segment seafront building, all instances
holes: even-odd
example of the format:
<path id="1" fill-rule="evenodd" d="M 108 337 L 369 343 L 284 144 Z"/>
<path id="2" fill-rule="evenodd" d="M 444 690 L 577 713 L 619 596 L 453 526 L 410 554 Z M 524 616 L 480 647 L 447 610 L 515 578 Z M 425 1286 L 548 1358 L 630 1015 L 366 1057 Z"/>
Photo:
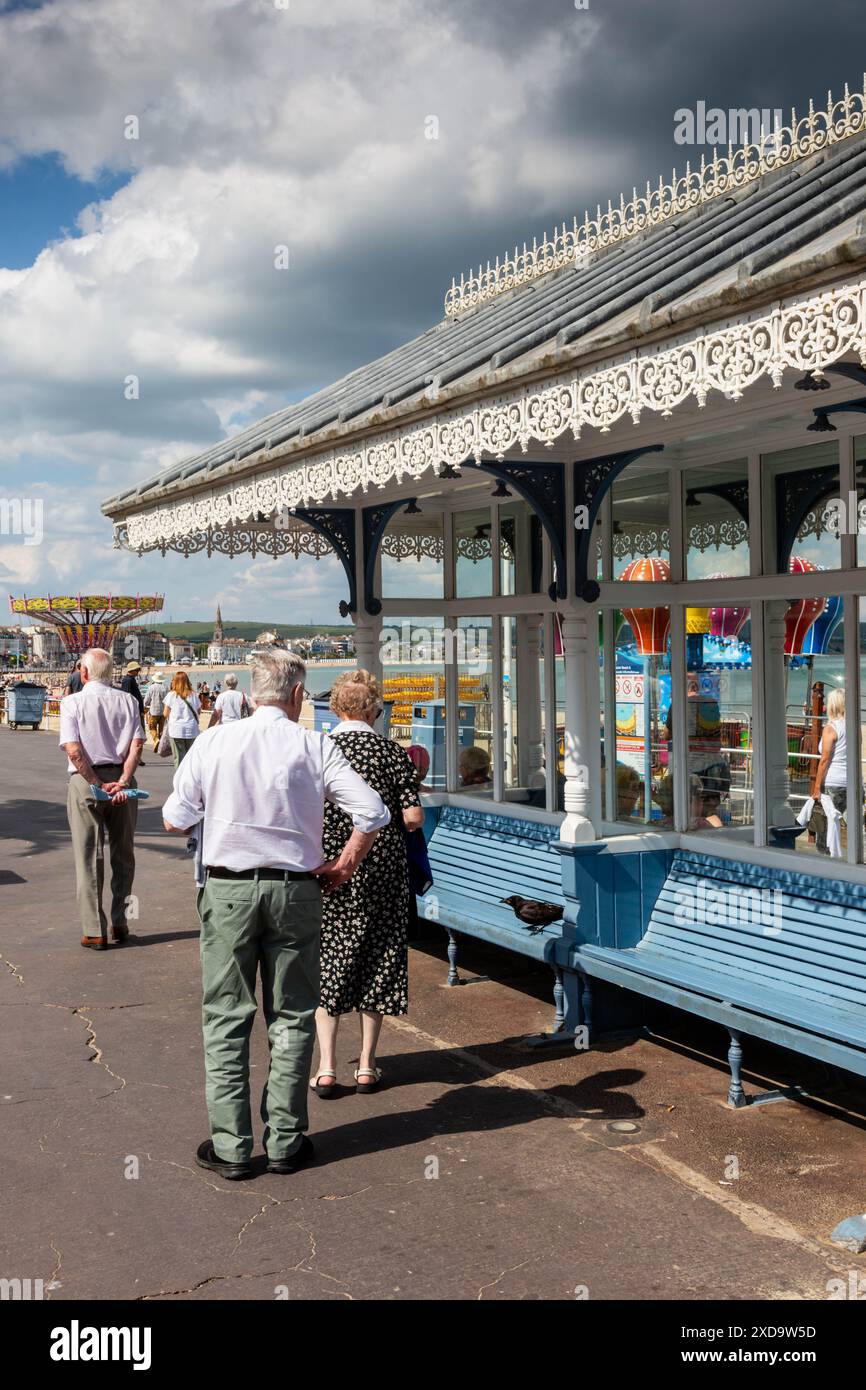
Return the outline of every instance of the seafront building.
<path id="1" fill-rule="evenodd" d="M 271 555 L 276 563 L 333 552 L 342 564 L 357 663 L 373 670 L 403 631 L 427 630 L 416 686 L 406 674 L 404 739 L 427 746 L 434 766 L 427 803 L 434 890 L 421 909 L 447 931 L 452 982 L 462 932 L 537 956 L 552 965 L 557 1023 L 593 1031 L 671 1002 L 719 1023 L 730 1034 L 731 1103 L 742 1104 L 741 1036 L 753 1035 L 866 1074 L 866 888 L 862 719 L 866 562 L 861 520 L 866 488 L 866 87 L 816 108 L 753 145 L 725 152 L 452 282 L 441 320 L 418 337 L 315 395 L 105 501 L 119 545 L 137 551 Z M 844 690 L 844 785 L 830 809 L 809 804 L 832 690 Z M 563 919 L 530 933 L 500 901 L 511 894 L 558 904 Z"/>

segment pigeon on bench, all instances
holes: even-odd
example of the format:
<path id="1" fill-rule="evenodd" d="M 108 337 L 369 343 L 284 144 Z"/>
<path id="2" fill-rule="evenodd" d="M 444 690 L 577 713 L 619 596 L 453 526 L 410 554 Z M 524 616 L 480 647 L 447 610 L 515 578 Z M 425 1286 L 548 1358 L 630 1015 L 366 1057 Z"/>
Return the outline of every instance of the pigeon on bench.
<path id="1" fill-rule="evenodd" d="M 561 906 L 549 902 L 527 899 L 517 895 L 513 895 L 500 900 L 512 908 L 516 917 L 527 926 L 528 930 L 533 934 L 537 934 L 547 926 L 562 918 L 564 910 Z"/>

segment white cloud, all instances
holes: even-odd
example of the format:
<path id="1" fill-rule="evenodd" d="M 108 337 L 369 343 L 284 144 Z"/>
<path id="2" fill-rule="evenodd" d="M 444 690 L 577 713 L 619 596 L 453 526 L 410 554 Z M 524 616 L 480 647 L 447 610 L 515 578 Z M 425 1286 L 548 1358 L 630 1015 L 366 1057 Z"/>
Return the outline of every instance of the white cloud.
<path id="1" fill-rule="evenodd" d="M 526 27 L 518 53 L 485 45 L 455 7 L 405 0 L 294 0 L 285 11 L 268 0 L 204 0 L 192 7 L 169 0 L 59 0 L 37 9 L 0 13 L 3 64 L 17 79 L 0 87 L 0 163 L 53 151 L 81 178 L 105 169 L 130 170 L 130 183 L 80 216 L 80 235 L 54 240 L 26 270 L 0 271 L 0 463 L 7 494 L 35 476 L 51 484 L 64 506 L 48 508 L 45 544 L 6 564 L 17 582 L 91 587 L 121 573 L 151 575 L 150 587 L 164 588 L 182 574 L 189 593 L 173 599 L 175 610 L 210 598 L 211 586 L 241 605 L 292 600 L 300 582 L 305 601 L 334 605 L 344 593 L 338 569 L 253 563 L 228 582 L 223 561 L 138 560 L 112 552 L 110 530 L 97 510 L 101 499 L 388 349 L 435 318 L 450 279 L 471 257 L 448 260 L 461 228 L 493 227 L 509 211 L 539 209 L 527 226 L 544 227 L 552 208 L 573 205 L 575 174 L 561 145 L 544 139 L 559 85 L 580 70 L 597 28 L 563 9 L 562 23 Z M 274 247 L 289 246 L 291 269 L 274 269 Z M 132 373 L 140 380 L 139 400 L 124 399 L 124 380 Z M 138 117 L 140 139 L 124 140 L 124 119 Z M 425 118 L 439 119 L 439 140 L 424 139 Z"/>

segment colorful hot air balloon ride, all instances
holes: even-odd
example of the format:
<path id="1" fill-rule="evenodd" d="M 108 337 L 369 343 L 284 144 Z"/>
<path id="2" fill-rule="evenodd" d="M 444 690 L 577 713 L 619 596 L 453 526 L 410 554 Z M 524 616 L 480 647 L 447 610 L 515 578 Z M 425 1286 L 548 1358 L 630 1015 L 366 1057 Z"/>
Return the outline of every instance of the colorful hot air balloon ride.
<path id="1" fill-rule="evenodd" d="M 843 600 L 841 595 L 833 595 L 826 599 L 823 610 L 814 621 L 808 630 L 802 644 L 801 654 L 805 656 L 814 656 L 823 655 L 828 652 L 831 640 L 843 618 Z"/>
<path id="2" fill-rule="evenodd" d="M 666 650 L 670 624 L 670 611 L 668 607 L 650 608 L 624 608 L 623 613 L 634 634 L 638 652 L 641 656 L 663 655 Z M 670 578 L 670 567 L 666 561 L 658 557 L 638 558 L 627 566 L 619 578 L 624 582 L 664 582 Z"/>
<path id="3" fill-rule="evenodd" d="M 788 656 L 801 655 L 808 630 L 821 614 L 826 602 L 824 598 L 804 598 L 792 601 L 789 606 L 785 620 L 785 634 L 784 653 Z M 800 556 L 792 555 L 789 562 L 789 573 L 796 574 L 817 572 L 818 568 L 814 563 Z"/>

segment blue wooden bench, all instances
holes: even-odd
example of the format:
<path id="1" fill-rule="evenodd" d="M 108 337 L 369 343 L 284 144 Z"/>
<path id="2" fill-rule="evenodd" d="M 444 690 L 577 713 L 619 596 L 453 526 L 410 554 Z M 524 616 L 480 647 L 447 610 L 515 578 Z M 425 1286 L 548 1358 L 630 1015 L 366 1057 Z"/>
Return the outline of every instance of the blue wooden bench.
<path id="1" fill-rule="evenodd" d="M 419 915 L 440 923 L 448 933 L 448 985 L 457 985 L 457 935 L 470 935 L 550 964 L 554 974 L 555 1030 L 561 1029 L 564 1022 L 564 995 L 561 966 L 554 959 L 554 949 L 561 938 L 562 923 L 556 923 L 533 934 L 500 899 L 513 895 L 564 905 L 560 856 L 553 847 L 558 841 L 558 828 L 546 824 L 487 812 L 443 806 L 427 845 L 435 885 L 418 902 Z"/>
<path id="2" fill-rule="evenodd" d="M 581 974 L 583 1022 L 592 1028 L 592 977 L 606 981 L 721 1023 L 729 1031 L 730 1105 L 747 1104 L 741 1081 L 741 1034 L 752 1035 L 861 1075 L 866 1075 L 866 888 L 791 870 L 777 870 L 677 849 L 641 940 L 625 949 L 588 942 L 571 944 L 568 963 Z"/>

